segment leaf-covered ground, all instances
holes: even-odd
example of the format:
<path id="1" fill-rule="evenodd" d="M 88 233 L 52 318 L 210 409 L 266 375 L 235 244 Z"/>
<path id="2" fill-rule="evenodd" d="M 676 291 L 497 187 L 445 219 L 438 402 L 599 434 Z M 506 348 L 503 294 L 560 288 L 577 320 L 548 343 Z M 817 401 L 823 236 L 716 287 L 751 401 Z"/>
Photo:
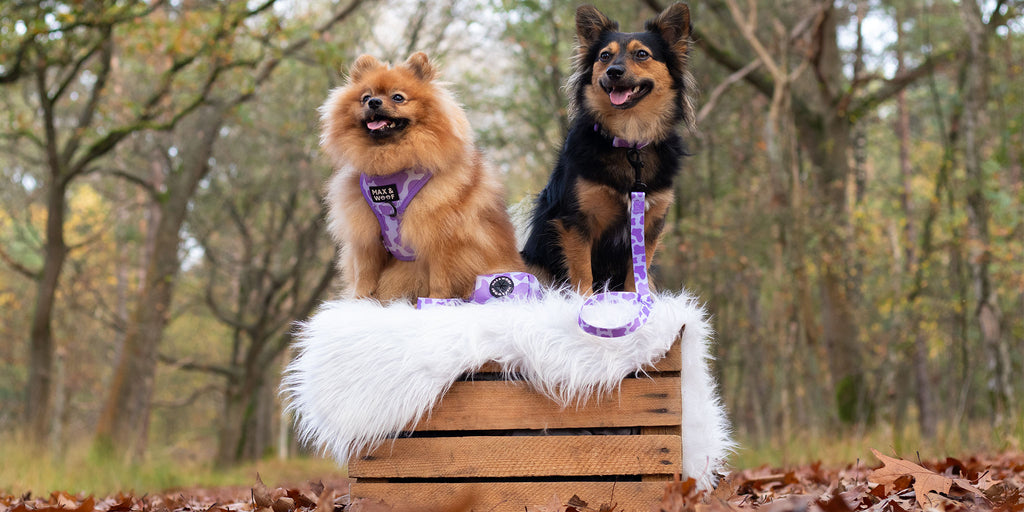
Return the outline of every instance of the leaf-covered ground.
<path id="1" fill-rule="evenodd" d="M 883 512 L 978 510 L 1004 512 L 1024 512 L 1024 454 L 1019 453 L 988 457 L 951 458 L 941 461 L 919 462 L 890 457 L 875 451 L 881 465 L 870 467 L 858 462 L 842 468 L 826 468 L 819 463 L 786 469 L 764 468 L 739 470 L 726 477 L 717 489 L 708 493 L 696 491 L 692 481 L 677 481 L 667 484 L 662 502 L 651 504 L 650 512 L 712 512 L 733 510 L 839 512 L 870 510 Z M 347 496 L 348 483 L 344 481 L 318 482 L 298 486 L 268 487 L 257 477 L 252 488 L 187 489 L 140 496 L 126 494 L 104 497 L 72 495 L 57 490 L 46 496 L 20 496 L 0 495 L 0 512 L 189 512 L 193 511 L 212 512 L 247 511 L 266 512 L 386 512 L 390 508 L 380 503 L 351 502 Z M 612 504 L 587 504 L 574 497 L 539 497 L 536 504 L 523 504 L 525 512 L 626 512 Z M 444 511 L 425 503 L 423 509 L 441 512 L 468 512 L 459 510 Z"/>

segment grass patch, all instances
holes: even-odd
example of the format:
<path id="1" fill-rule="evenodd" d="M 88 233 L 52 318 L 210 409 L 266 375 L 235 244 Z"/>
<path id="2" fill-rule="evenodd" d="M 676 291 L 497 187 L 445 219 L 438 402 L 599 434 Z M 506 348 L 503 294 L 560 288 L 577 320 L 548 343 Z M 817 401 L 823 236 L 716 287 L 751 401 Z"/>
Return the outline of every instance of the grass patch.
<path id="1" fill-rule="evenodd" d="M 96 455 L 85 445 L 72 447 L 58 454 L 41 453 L 20 440 L 20 436 L 1 434 L 0 442 L 0 494 L 21 495 L 30 492 L 34 495 L 44 495 L 57 491 L 107 496 L 122 492 L 138 495 L 182 488 L 236 487 L 247 488 L 255 484 L 257 472 L 266 484 L 272 487 L 303 486 L 310 480 L 337 480 L 345 477 L 345 471 L 332 461 L 318 458 L 269 459 L 248 463 L 229 469 L 215 469 L 211 461 L 182 460 L 166 453 L 152 453 L 143 461 L 127 463 Z"/>
<path id="2" fill-rule="evenodd" d="M 1024 443 L 1024 419 L 1019 418 L 1002 429 L 995 429 L 991 423 L 976 422 L 969 425 L 941 425 L 935 439 L 923 440 L 915 425 L 896 430 L 892 425 L 878 423 L 870 427 L 848 427 L 829 432 L 802 430 L 785 437 L 778 436 L 764 441 L 737 434 L 739 447 L 729 461 L 732 469 L 739 470 L 768 466 L 784 468 L 803 465 L 819 461 L 830 467 L 851 465 L 858 462 L 874 466 L 878 463 L 869 450 L 873 448 L 885 454 L 899 456 L 911 461 L 941 459 L 947 457 L 964 457 L 974 454 L 994 454 L 1009 451 L 1020 451 Z"/>

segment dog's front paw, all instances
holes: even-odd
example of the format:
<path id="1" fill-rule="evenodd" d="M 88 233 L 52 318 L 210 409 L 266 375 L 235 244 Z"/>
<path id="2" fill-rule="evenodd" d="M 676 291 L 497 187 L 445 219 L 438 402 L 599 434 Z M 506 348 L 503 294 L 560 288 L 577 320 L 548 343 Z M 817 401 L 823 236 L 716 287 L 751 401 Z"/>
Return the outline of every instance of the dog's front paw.
<path id="1" fill-rule="evenodd" d="M 590 283 L 582 282 L 578 282 L 573 286 L 576 293 L 584 297 L 589 297 L 594 294 L 592 282 Z"/>
<path id="2" fill-rule="evenodd" d="M 355 299 L 368 299 L 375 298 L 376 292 L 376 288 L 375 284 L 369 283 L 367 284 L 361 284 L 356 286 L 353 290 L 351 295 Z"/>

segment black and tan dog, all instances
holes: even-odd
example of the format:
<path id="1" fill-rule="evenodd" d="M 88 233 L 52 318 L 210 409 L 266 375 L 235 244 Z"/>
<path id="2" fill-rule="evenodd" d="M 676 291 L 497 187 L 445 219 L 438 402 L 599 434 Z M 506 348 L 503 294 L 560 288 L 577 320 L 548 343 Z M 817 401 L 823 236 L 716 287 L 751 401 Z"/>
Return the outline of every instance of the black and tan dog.
<path id="1" fill-rule="evenodd" d="M 629 195 L 636 185 L 635 167 L 629 160 L 642 162 L 640 178 L 646 193 L 645 238 L 648 264 L 657 247 L 667 211 L 674 198 L 672 183 L 685 153 L 683 140 L 676 130 L 681 123 L 693 126 L 692 78 L 687 69 L 691 24 L 686 4 L 674 4 L 646 23 L 644 32 L 628 33 L 618 31 L 618 24 L 587 4 L 576 9 L 577 45 L 573 73 L 567 84 L 572 125 L 548 184 L 538 197 L 531 223 L 531 232 L 522 252 L 525 261 L 539 274 L 545 274 L 555 283 L 567 283 L 586 295 L 603 288 L 634 291 L 628 223 Z"/>

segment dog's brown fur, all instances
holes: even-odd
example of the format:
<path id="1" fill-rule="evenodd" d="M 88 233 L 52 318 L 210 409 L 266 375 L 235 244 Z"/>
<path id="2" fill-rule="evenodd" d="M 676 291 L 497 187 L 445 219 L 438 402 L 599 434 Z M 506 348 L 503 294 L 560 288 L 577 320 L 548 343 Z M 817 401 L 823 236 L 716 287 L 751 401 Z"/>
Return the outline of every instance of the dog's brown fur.
<path id="1" fill-rule="evenodd" d="M 321 147 L 339 168 L 329 182 L 326 197 L 329 208 L 329 231 L 341 248 L 340 268 L 346 281 L 348 295 L 358 298 L 372 298 L 384 301 L 421 297 L 469 297 L 478 274 L 523 270 L 523 263 L 516 250 L 514 229 L 505 211 L 504 192 L 497 175 L 475 148 L 468 119 L 448 90 L 436 82 L 437 72 L 424 53 L 415 53 L 404 64 L 393 67 L 364 54 L 351 67 L 346 85 L 333 91 L 321 109 L 322 119 Z M 362 196 L 359 184 L 359 174 L 389 175 L 411 167 L 427 168 L 434 176 L 413 199 L 405 213 L 401 231 L 402 240 L 416 251 L 416 260 L 408 262 L 397 260 L 383 248 L 378 221 Z M 384 115 L 409 121 L 406 127 L 385 138 L 370 136 L 366 121 L 370 115 L 363 99 L 366 95 L 382 99 Z M 402 94 L 403 102 L 392 101 L 396 94 Z"/>

